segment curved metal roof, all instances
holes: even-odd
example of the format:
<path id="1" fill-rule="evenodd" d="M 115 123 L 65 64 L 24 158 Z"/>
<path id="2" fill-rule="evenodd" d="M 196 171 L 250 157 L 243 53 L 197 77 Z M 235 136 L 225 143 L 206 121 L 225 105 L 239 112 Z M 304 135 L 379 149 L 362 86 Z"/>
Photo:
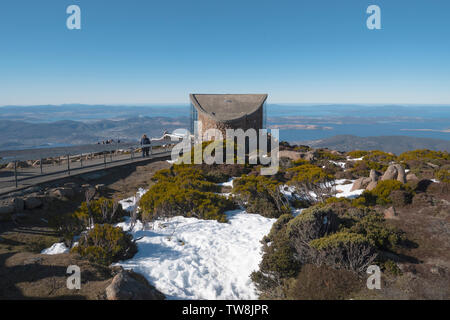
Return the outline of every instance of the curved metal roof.
<path id="1" fill-rule="evenodd" d="M 254 113 L 259 110 L 267 98 L 267 94 L 190 94 L 190 99 L 192 103 L 198 111 L 208 116 L 217 121 L 228 121 L 237 120 Z"/>

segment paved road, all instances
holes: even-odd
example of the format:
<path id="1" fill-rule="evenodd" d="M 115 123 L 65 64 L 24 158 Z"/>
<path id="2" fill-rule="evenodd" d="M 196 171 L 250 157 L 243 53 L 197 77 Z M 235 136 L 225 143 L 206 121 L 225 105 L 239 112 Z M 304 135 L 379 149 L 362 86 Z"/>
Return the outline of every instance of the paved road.
<path id="1" fill-rule="evenodd" d="M 158 158 L 170 157 L 171 152 L 166 149 L 155 149 L 150 157 L 145 158 L 139 153 L 130 154 L 110 155 L 102 156 L 92 159 L 87 160 L 83 159 L 82 164 L 79 161 L 70 163 L 70 173 L 68 170 L 68 165 L 66 161 L 59 165 L 43 165 L 42 170 L 42 175 L 40 167 L 20 168 L 17 169 L 17 188 L 16 181 L 13 169 L 5 170 L 0 170 L 0 196 L 13 191 L 24 189 L 37 184 L 48 182 L 71 176 L 95 172 L 108 168 L 118 167 L 132 163 L 136 163 Z"/>

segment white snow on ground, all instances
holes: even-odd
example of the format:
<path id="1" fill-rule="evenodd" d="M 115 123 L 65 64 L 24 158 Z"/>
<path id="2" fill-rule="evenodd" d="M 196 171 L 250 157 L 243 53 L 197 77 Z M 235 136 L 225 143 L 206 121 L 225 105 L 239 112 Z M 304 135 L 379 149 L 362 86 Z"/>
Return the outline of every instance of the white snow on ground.
<path id="1" fill-rule="evenodd" d="M 122 206 L 122 208 L 126 211 L 132 211 L 136 205 L 136 200 L 137 196 L 142 197 L 147 191 L 146 189 L 140 188 L 139 188 L 137 193 L 136 196 L 133 196 L 119 201 L 119 202 Z"/>
<path id="2" fill-rule="evenodd" d="M 330 162 L 336 165 L 336 166 L 340 166 L 341 168 L 345 169 L 346 165 L 346 164 L 345 162 L 341 162 L 331 161 L 330 159 L 329 163 Z"/>
<path id="3" fill-rule="evenodd" d="M 348 184 L 343 184 L 343 183 L 348 180 L 344 179 L 339 179 L 335 181 L 336 185 L 335 189 L 339 192 L 335 196 L 338 197 L 355 198 L 363 193 L 364 189 L 354 190 L 356 191 L 350 191 L 352 187 L 355 180 L 349 180 L 352 182 Z"/>
<path id="4" fill-rule="evenodd" d="M 360 195 L 361 195 L 364 190 L 362 189 L 360 190 L 350 191 L 352 187 L 355 180 L 341 179 L 337 179 L 339 180 L 335 180 L 335 187 L 338 192 L 335 197 L 341 197 L 354 198 Z M 281 193 L 283 193 L 286 197 L 291 198 L 292 198 L 295 191 L 295 190 L 296 189 L 291 186 L 283 185 L 280 189 Z M 311 192 L 311 196 L 315 197 L 315 194 Z M 347 181 L 351 182 L 347 184 L 342 184 Z"/>
<path id="5" fill-rule="evenodd" d="M 353 158 L 347 157 L 347 160 L 350 161 L 359 161 L 363 160 L 363 157 L 357 158 Z"/>
<path id="6" fill-rule="evenodd" d="M 280 188 L 280 192 L 284 195 L 289 199 L 291 199 L 292 198 L 295 191 L 295 188 L 291 186 L 286 185 L 282 185 Z"/>
<path id="7" fill-rule="evenodd" d="M 41 254 L 52 255 L 66 253 L 70 251 L 69 248 L 66 247 L 64 243 L 55 243 L 50 247 L 41 251 Z"/>
<path id="8" fill-rule="evenodd" d="M 233 182 L 235 178 L 234 177 L 230 179 L 229 180 L 229 181 L 222 183 L 217 184 L 220 186 L 234 187 L 233 186 Z"/>
<path id="9" fill-rule="evenodd" d="M 261 246 L 260 242 L 264 235 L 268 234 L 272 225 L 277 220 L 263 217 L 256 214 L 248 214 L 244 211 L 236 210 L 227 213 L 229 223 L 220 223 L 214 220 L 200 220 L 195 218 L 175 217 L 154 225 L 154 229 L 147 227 L 144 231 L 141 223 L 136 225 L 132 233 L 137 242 L 139 252 L 131 259 L 117 263 L 127 269 L 131 269 L 144 275 L 153 285 L 170 299 L 257 299 L 254 285 L 249 277 L 252 271 L 256 271 L 262 256 Z M 117 224 L 125 230 L 129 228 L 128 222 Z"/>

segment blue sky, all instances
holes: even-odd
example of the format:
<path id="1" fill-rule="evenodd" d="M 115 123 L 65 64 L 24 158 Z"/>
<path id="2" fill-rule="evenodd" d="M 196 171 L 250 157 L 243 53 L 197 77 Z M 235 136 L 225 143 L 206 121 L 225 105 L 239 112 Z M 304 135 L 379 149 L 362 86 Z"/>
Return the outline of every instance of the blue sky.
<path id="1" fill-rule="evenodd" d="M 77 103 L 96 104 L 136 104 L 187 103 L 189 92 L 216 93 L 268 93 L 270 103 L 395 103 L 450 104 L 450 1 L 446 0 L 349 0 L 335 1 L 311 0 L 307 1 L 259 0 L 222 1 L 212 0 L 125 0 L 1 0 L 0 5 L 0 105 L 23 105 Z M 79 5 L 82 11 L 82 30 L 66 29 L 66 8 L 73 3 Z M 382 30 L 367 30 L 366 25 L 366 8 L 372 4 L 380 5 L 382 15 Z"/>

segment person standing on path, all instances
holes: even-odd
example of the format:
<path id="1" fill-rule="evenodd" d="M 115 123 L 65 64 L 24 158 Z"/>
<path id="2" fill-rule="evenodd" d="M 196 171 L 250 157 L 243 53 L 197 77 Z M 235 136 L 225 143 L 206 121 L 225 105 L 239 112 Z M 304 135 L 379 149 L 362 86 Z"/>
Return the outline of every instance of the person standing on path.
<path id="1" fill-rule="evenodd" d="M 141 139 L 141 141 L 140 143 L 142 147 L 142 155 L 143 157 L 147 157 L 149 156 L 150 146 L 151 142 L 149 138 L 144 134 Z"/>

